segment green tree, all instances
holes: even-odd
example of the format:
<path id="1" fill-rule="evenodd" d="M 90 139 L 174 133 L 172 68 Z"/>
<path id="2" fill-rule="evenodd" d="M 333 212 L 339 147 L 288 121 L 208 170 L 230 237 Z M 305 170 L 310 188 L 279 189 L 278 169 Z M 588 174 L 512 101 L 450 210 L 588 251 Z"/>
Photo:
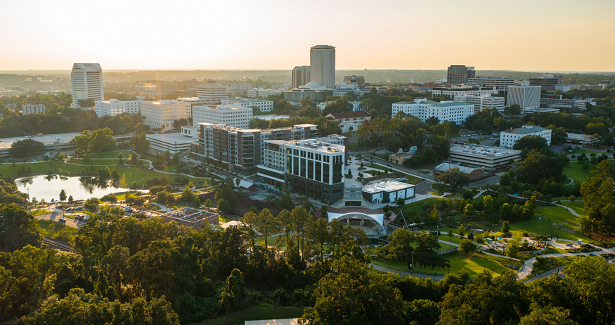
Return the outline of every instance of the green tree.
<path id="1" fill-rule="evenodd" d="M 612 164 L 605 160 L 598 164 L 598 172 L 595 176 L 591 177 L 581 184 L 581 195 L 583 196 L 585 204 L 585 210 L 594 229 L 599 229 L 601 232 L 611 234 L 615 229 L 615 182 L 613 176 Z"/>
<path id="2" fill-rule="evenodd" d="M 239 269 L 233 269 L 231 273 L 226 280 L 226 285 L 223 289 L 221 293 L 220 300 L 220 304 L 224 310 L 229 310 L 238 306 L 242 303 L 244 299 L 246 294 L 245 283 L 244 279 L 243 274 Z"/>
<path id="3" fill-rule="evenodd" d="M 457 234 L 462 238 L 464 237 L 466 229 L 465 228 L 462 223 L 458 228 L 457 230 Z"/>
<path id="4" fill-rule="evenodd" d="M 510 106 L 505 108 L 504 112 L 508 115 L 513 115 L 517 116 L 521 114 L 521 108 L 519 104 L 514 104 Z"/>
<path id="5" fill-rule="evenodd" d="M 217 209 L 221 211 L 222 212 L 228 212 L 232 211 L 232 207 L 228 201 L 222 198 L 217 201 Z"/>
<path id="6" fill-rule="evenodd" d="M 474 206 L 473 204 L 466 204 L 465 208 L 464 209 L 464 215 L 469 216 L 473 215 L 475 211 Z"/>
<path id="7" fill-rule="evenodd" d="M 62 189 L 59 195 L 59 198 L 61 202 L 64 202 L 67 198 L 67 197 L 66 193 L 64 189 Z"/>
<path id="8" fill-rule="evenodd" d="M 493 198 L 489 195 L 485 195 L 487 196 L 483 197 L 483 210 L 485 214 L 489 214 L 492 213 L 494 208 L 493 203 Z"/>
<path id="9" fill-rule="evenodd" d="M 74 200 L 71 194 L 68 198 L 68 202 L 69 204 L 73 204 Z"/>
<path id="10" fill-rule="evenodd" d="M 99 200 L 96 198 L 90 198 L 85 201 L 84 206 L 86 210 L 91 212 L 93 213 L 97 211 L 99 206 Z"/>
<path id="11" fill-rule="evenodd" d="M 518 140 L 513 147 L 513 149 L 520 150 L 530 150 L 534 149 L 539 150 L 548 147 L 546 139 L 540 136 L 534 135 L 525 136 Z"/>
<path id="12" fill-rule="evenodd" d="M 0 207 L 2 214 L 3 231 L 0 235 L 0 241 L 6 245 L 7 250 L 12 251 L 20 249 L 27 245 L 31 245 L 36 247 L 40 247 L 42 243 L 42 237 L 38 230 L 36 219 L 23 208 L 14 204 L 2 204 Z"/>
<path id="13" fill-rule="evenodd" d="M 119 180 L 121 177 L 121 175 L 117 169 L 113 169 L 111 172 L 111 177 L 115 182 L 119 181 Z"/>
<path id="14" fill-rule="evenodd" d="M 531 313 L 525 316 L 520 319 L 519 325 L 550 325 L 554 324 L 561 325 L 578 325 L 578 323 L 573 320 L 568 318 L 570 314 L 570 310 L 559 307 L 549 307 L 532 309 Z"/>
<path id="15" fill-rule="evenodd" d="M 119 164 L 122 164 L 123 162 L 123 160 L 124 156 L 122 152 L 118 153 Z"/>
<path id="16" fill-rule="evenodd" d="M 208 208 L 211 208 L 212 206 L 212 201 L 209 199 L 208 198 L 205 202 L 205 206 Z"/>
<path id="17" fill-rule="evenodd" d="M 280 201 L 279 203 L 281 208 L 290 211 L 292 211 L 294 207 L 295 206 L 289 191 L 287 190 L 285 194 L 280 197 Z"/>
<path id="18" fill-rule="evenodd" d="M 503 221 L 502 225 L 501 230 L 503 233 L 509 233 L 510 231 L 510 226 L 508 221 Z"/>
<path id="19" fill-rule="evenodd" d="M 140 132 L 139 134 L 134 134 L 136 135 L 132 136 L 129 143 L 131 150 L 140 154 L 146 153 L 148 150 L 150 145 L 150 141 L 149 140 L 148 141 L 144 132 Z M 134 156 L 135 163 L 136 165 L 136 155 L 132 155 Z"/>
<path id="20" fill-rule="evenodd" d="M 470 183 L 470 177 L 460 171 L 458 167 L 454 167 L 436 176 L 436 180 L 447 184 L 451 187 L 451 191 L 454 192 L 459 187 L 464 187 Z"/>
<path id="21" fill-rule="evenodd" d="M 25 139 L 23 140 L 19 140 L 12 143 L 9 149 L 9 155 L 12 157 L 23 157 L 30 156 L 39 155 L 45 152 L 45 145 L 38 141 L 31 139 Z"/>
<path id="22" fill-rule="evenodd" d="M 462 239 L 459 244 L 459 250 L 462 254 L 467 255 L 474 253 L 477 249 L 477 245 L 472 241 L 468 239 Z"/>

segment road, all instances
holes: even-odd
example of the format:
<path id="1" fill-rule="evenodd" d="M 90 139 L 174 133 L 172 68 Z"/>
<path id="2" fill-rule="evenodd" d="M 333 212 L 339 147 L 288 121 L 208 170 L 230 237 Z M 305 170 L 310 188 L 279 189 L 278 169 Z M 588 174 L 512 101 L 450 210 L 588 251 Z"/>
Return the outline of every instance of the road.
<path id="1" fill-rule="evenodd" d="M 409 174 L 418 178 L 431 181 L 434 181 L 434 178 L 430 175 L 423 173 L 419 171 L 408 168 L 408 167 L 396 165 L 381 159 L 377 158 L 370 157 L 371 161 L 374 163 L 376 163 L 396 171 L 404 173 Z"/>

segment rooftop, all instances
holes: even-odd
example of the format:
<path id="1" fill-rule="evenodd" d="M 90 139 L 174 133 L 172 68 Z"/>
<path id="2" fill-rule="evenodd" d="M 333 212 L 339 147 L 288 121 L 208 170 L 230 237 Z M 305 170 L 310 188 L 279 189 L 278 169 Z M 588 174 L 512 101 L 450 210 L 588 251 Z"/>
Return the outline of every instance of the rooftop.
<path id="1" fill-rule="evenodd" d="M 525 134 L 529 134 L 543 131 L 547 130 L 547 129 L 537 126 L 535 126 L 525 125 L 520 128 L 514 128 L 516 129 L 502 131 L 502 133 Z"/>
<path id="2" fill-rule="evenodd" d="M 69 143 L 76 136 L 80 135 L 80 132 L 74 132 L 72 133 L 50 134 L 46 135 L 36 136 L 26 136 L 0 139 L 0 149 L 9 149 L 13 143 L 22 140 L 31 139 L 42 143 L 48 146 L 55 144 L 62 144 Z"/>
<path id="3" fill-rule="evenodd" d="M 458 164 L 450 163 L 443 163 L 435 167 L 436 172 L 437 171 L 444 172 L 448 171 L 448 170 L 456 167 L 457 168 L 462 172 L 466 174 L 469 174 L 477 168 L 465 167 Z"/>
<path id="4" fill-rule="evenodd" d="M 180 133 L 168 133 L 164 134 L 146 134 L 146 138 L 150 140 L 155 140 L 168 143 L 184 144 L 194 142 L 195 140 L 194 138 L 184 135 Z"/>
<path id="5" fill-rule="evenodd" d="M 386 192 L 390 192 L 397 191 L 409 188 L 414 187 L 414 185 L 395 181 L 387 181 L 385 182 L 373 183 L 363 186 L 363 192 L 372 193 Z"/>
<path id="6" fill-rule="evenodd" d="M 450 147 L 450 153 L 452 154 L 456 153 L 466 155 L 483 156 L 487 158 L 498 158 L 507 156 L 511 156 L 520 155 L 521 151 L 519 150 L 510 149 L 469 144 L 455 144 Z"/>
<path id="7" fill-rule="evenodd" d="M 244 102 L 269 102 L 270 100 L 259 98 L 251 98 L 239 97 L 235 97 L 233 98 L 226 98 L 222 100 L 225 101 Z"/>
<path id="8" fill-rule="evenodd" d="M 259 119 L 269 121 L 273 119 L 288 119 L 291 117 L 288 115 L 280 115 L 272 114 L 269 114 L 265 115 L 257 115 L 252 117 Z"/>
<path id="9" fill-rule="evenodd" d="M 308 139 L 304 140 L 266 140 L 267 142 L 276 144 L 281 145 L 296 147 L 302 147 L 317 151 L 328 152 L 345 152 L 345 146 L 341 145 L 322 142 L 316 139 Z"/>
<path id="10" fill-rule="evenodd" d="M 335 119 L 351 118 L 364 117 L 369 117 L 370 115 L 368 112 L 364 111 L 357 111 L 355 112 L 351 112 L 335 113 L 331 113 L 327 115 L 332 117 Z"/>

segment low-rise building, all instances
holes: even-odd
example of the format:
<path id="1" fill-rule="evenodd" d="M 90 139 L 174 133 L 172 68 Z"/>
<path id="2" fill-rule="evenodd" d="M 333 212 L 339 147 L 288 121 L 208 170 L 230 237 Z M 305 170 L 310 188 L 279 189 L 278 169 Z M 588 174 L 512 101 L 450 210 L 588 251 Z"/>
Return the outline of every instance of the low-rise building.
<path id="1" fill-rule="evenodd" d="M 496 108 L 499 112 L 503 112 L 505 107 L 505 97 L 496 97 L 489 95 L 482 95 L 480 96 L 470 95 L 467 96 L 457 96 L 454 98 L 454 102 L 463 102 L 475 105 L 474 106 L 475 112 L 479 112 L 487 108 L 491 109 L 492 108 Z"/>
<path id="2" fill-rule="evenodd" d="M 217 213 L 191 208 L 186 207 L 181 209 L 169 212 L 163 215 L 164 221 L 167 222 L 174 221 L 181 225 L 185 226 L 189 226 L 195 229 L 199 229 L 205 227 L 205 224 L 215 225 L 219 225 L 219 214 Z"/>
<path id="3" fill-rule="evenodd" d="M 452 99 L 458 96 L 467 96 L 474 95 L 472 96 L 491 95 L 499 94 L 499 90 L 495 87 L 487 87 L 465 86 L 457 86 L 453 87 L 435 87 L 430 90 L 433 96 L 437 96 L 446 97 Z"/>
<path id="4" fill-rule="evenodd" d="M 590 145 L 595 143 L 599 141 L 600 140 L 596 137 L 592 135 L 583 134 L 567 133 L 567 137 L 566 139 L 567 143 L 571 143 L 583 145 Z"/>
<path id="5" fill-rule="evenodd" d="M 213 105 L 211 106 L 196 106 L 192 108 L 193 118 L 193 125 L 198 125 L 202 123 L 223 124 L 232 127 L 248 129 L 253 116 L 253 112 L 252 108 L 232 105 Z"/>
<path id="6" fill-rule="evenodd" d="M 508 149 L 470 144 L 455 144 L 451 146 L 449 153 L 449 159 L 451 162 L 460 164 L 466 166 L 481 168 L 485 170 L 492 171 L 510 164 L 521 159 L 521 151 L 519 150 Z"/>
<path id="7" fill-rule="evenodd" d="M 413 101 L 409 101 L 393 103 L 392 108 L 392 118 L 399 112 L 415 116 L 424 122 L 431 117 L 437 117 L 440 123 L 445 121 L 454 122 L 458 125 L 461 125 L 469 116 L 474 115 L 475 111 L 473 104 L 448 101 L 444 102 L 437 102 L 421 99 L 416 99 Z"/>
<path id="8" fill-rule="evenodd" d="M 45 105 L 41 104 L 25 104 L 27 105 L 22 105 L 22 115 L 24 116 L 30 114 L 46 113 L 45 112 Z"/>
<path id="9" fill-rule="evenodd" d="M 183 132 L 181 133 L 175 133 L 153 134 L 146 134 L 146 139 L 150 141 L 150 150 L 151 150 L 157 153 L 161 153 L 167 151 L 171 154 L 175 154 L 183 152 L 189 152 L 191 148 L 191 144 L 195 141 L 197 137 L 192 133 L 189 135 Z"/>
<path id="10" fill-rule="evenodd" d="M 119 100 L 115 99 L 99 101 L 95 101 L 95 107 L 96 113 L 98 117 L 107 116 L 113 116 L 123 114 L 125 113 L 133 115 L 134 114 L 138 114 L 141 110 L 141 100 L 137 98 L 135 99 L 129 99 Z"/>
<path id="11" fill-rule="evenodd" d="M 254 88 L 256 89 L 251 89 L 247 91 L 248 95 L 248 97 L 253 98 L 260 97 L 265 98 L 273 96 L 278 96 L 282 94 L 282 90 L 278 89 L 258 89 Z"/>
<path id="12" fill-rule="evenodd" d="M 512 148 L 517 142 L 520 139 L 527 136 L 541 136 L 547 141 L 547 145 L 550 146 L 551 144 L 551 140 L 552 130 L 543 128 L 538 126 L 529 125 L 525 125 L 520 128 L 511 129 L 509 130 L 501 131 L 500 136 L 500 147 L 508 148 Z"/>
<path id="13" fill-rule="evenodd" d="M 365 185 L 362 189 L 362 194 L 364 199 L 372 204 L 379 203 L 394 203 L 398 198 L 407 199 L 415 196 L 415 186 L 411 184 L 394 181 L 387 181 L 385 182 L 376 182 Z"/>
<path id="14" fill-rule="evenodd" d="M 355 112 L 331 113 L 326 116 L 327 120 L 334 121 L 339 123 L 346 122 L 355 123 L 360 125 L 365 121 L 371 121 L 371 117 L 369 113 L 364 111 L 359 111 Z"/>
<path id="15" fill-rule="evenodd" d="M 254 107 L 258 108 L 262 112 L 270 112 L 273 108 L 273 101 L 263 99 L 253 98 L 249 98 L 238 97 L 234 98 L 226 98 L 222 100 L 222 105 L 229 105 L 239 107 L 250 108 Z"/>
<path id="16" fill-rule="evenodd" d="M 143 123 L 153 128 L 174 129 L 174 122 L 183 119 L 187 120 L 192 117 L 191 106 L 188 102 L 180 102 L 176 100 L 162 100 L 158 101 L 141 101 L 141 113 L 144 119 Z"/>
<path id="17" fill-rule="evenodd" d="M 27 136 L 10 138 L 6 138 L 0 139 L 0 158 L 5 158 L 9 157 L 10 148 L 14 142 L 20 141 L 28 139 L 34 140 L 43 143 L 45 146 L 45 150 L 50 151 L 56 151 L 75 148 L 75 144 L 72 141 L 75 137 L 81 134 L 80 132 L 74 132 L 70 133 L 54 134 L 43 135 L 42 133 L 35 136 Z"/>
<path id="18" fill-rule="evenodd" d="M 399 152 L 397 153 L 392 154 L 388 157 L 388 161 L 399 165 L 403 165 L 406 160 L 408 160 L 414 156 L 415 155 L 405 152 Z"/>
<path id="19" fill-rule="evenodd" d="M 479 168 L 467 167 L 452 163 L 443 163 L 435 167 L 434 174 L 440 174 L 454 168 L 458 168 L 460 172 L 466 174 L 471 180 L 475 180 L 480 179 L 484 177 L 484 168 Z"/>

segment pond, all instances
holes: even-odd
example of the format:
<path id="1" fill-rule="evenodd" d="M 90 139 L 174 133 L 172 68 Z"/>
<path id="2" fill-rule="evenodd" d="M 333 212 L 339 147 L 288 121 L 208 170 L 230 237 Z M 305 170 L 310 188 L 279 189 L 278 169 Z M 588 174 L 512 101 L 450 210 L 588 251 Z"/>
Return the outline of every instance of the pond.
<path id="1" fill-rule="evenodd" d="M 35 198 L 39 201 L 43 198 L 46 202 L 50 202 L 52 198 L 57 201 L 59 200 L 59 195 L 62 189 L 66 192 L 67 198 L 72 195 L 74 200 L 84 200 L 93 197 L 99 198 L 107 194 L 129 191 L 128 189 L 115 187 L 109 182 L 100 182 L 96 177 L 69 177 L 57 175 L 39 175 L 41 176 L 27 177 L 16 179 L 15 182 L 19 190 L 24 193 L 29 193 L 30 199 Z"/>

